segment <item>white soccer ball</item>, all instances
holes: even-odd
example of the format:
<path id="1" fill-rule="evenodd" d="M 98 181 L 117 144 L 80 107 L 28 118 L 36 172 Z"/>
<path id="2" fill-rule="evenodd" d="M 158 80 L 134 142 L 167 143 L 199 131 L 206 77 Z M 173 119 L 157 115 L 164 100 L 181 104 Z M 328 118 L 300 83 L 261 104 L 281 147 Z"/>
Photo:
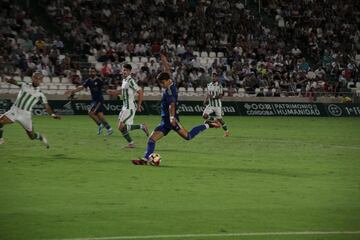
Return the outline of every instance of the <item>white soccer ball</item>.
<path id="1" fill-rule="evenodd" d="M 160 154 L 156 153 L 152 153 L 149 157 L 149 161 L 151 165 L 158 166 L 159 166 L 161 161 L 161 157 Z"/>

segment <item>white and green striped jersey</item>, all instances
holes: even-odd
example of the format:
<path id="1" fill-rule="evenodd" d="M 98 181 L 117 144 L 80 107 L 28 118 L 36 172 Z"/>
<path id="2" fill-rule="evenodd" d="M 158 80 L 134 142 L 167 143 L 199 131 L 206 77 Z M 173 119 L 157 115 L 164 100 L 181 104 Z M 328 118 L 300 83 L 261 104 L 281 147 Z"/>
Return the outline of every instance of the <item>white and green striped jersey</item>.
<path id="1" fill-rule="evenodd" d="M 45 96 L 39 87 L 33 87 L 31 83 L 30 84 L 26 83 L 22 82 L 24 83 L 19 83 L 21 84 L 21 88 L 15 101 L 14 106 L 15 106 L 20 109 L 31 112 L 34 105 L 38 103 L 40 99 L 42 103 L 45 104 L 47 103 L 47 100 Z"/>
<path id="2" fill-rule="evenodd" d="M 207 89 L 209 98 L 209 106 L 214 107 L 222 107 L 222 103 L 220 98 L 216 99 L 214 98 L 217 97 L 222 96 L 223 92 L 223 88 L 222 85 L 217 82 L 214 83 L 212 82 L 207 85 Z"/>
<path id="3" fill-rule="evenodd" d="M 135 103 L 135 97 L 136 93 L 140 88 L 135 81 L 131 76 L 126 77 L 128 78 L 123 79 L 122 84 L 121 90 L 122 90 L 123 107 L 121 108 L 126 109 L 134 109 L 136 108 Z"/>

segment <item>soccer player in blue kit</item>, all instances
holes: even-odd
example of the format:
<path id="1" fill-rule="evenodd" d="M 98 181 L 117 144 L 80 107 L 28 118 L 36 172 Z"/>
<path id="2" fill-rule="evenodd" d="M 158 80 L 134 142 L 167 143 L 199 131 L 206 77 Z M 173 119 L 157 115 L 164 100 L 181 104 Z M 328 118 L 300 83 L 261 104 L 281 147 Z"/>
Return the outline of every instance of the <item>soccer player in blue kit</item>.
<path id="1" fill-rule="evenodd" d="M 175 83 L 171 80 L 170 75 L 170 67 L 168 62 L 166 56 L 162 54 L 161 57 L 163 64 L 164 68 L 164 72 L 161 72 L 157 77 L 157 79 L 164 90 L 161 101 L 161 122 L 153 131 L 148 139 L 146 152 L 143 158 L 139 159 L 132 160 L 132 163 L 136 165 L 147 165 L 149 162 L 149 156 L 154 152 L 156 143 L 159 140 L 164 136 L 165 136 L 172 130 L 176 131 L 182 138 L 186 140 L 190 140 L 200 133 L 209 128 L 218 128 L 221 126 L 220 123 L 214 120 L 210 120 L 203 124 L 194 127 L 189 131 L 183 128 L 180 122 L 178 113 L 177 108 L 177 103 L 178 99 L 177 90 Z"/>
<path id="2" fill-rule="evenodd" d="M 104 114 L 104 108 L 103 103 L 104 105 L 103 88 L 104 84 L 102 80 L 97 77 L 97 70 L 93 67 L 89 69 L 89 73 L 90 77 L 84 82 L 82 86 L 80 86 L 75 89 L 67 91 L 65 94 L 73 95 L 73 94 L 82 90 L 86 88 L 90 89 L 92 99 L 91 101 L 91 105 L 88 112 L 89 116 L 94 120 L 98 127 L 98 135 L 102 134 L 102 129 L 105 127 L 107 131 L 107 135 L 111 135 L 113 132 L 113 130 L 105 119 Z"/>

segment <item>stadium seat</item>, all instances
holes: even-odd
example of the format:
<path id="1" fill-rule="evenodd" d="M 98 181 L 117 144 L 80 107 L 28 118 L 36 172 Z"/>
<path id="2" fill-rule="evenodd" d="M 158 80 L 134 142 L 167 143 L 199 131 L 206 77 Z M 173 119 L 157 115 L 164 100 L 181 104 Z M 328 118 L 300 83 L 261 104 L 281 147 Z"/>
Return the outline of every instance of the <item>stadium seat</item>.
<path id="1" fill-rule="evenodd" d="M 66 56 L 62 54 L 63 55 L 59 55 L 59 57 L 58 57 L 61 62 L 64 58 L 65 59 Z"/>
<path id="2" fill-rule="evenodd" d="M 189 87 L 187 92 L 187 96 L 198 96 L 199 95 L 196 91 L 195 93 L 195 89 L 193 87 Z"/>
<path id="3" fill-rule="evenodd" d="M 76 86 L 71 84 L 69 86 L 68 84 L 68 89 L 71 90 L 76 89 Z"/>
<path id="4" fill-rule="evenodd" d="M 131 58 L 128 56 L 125 57 L 125 62 L 130 63 L 131 62 Z"/>
<path id="5" fill-rule="evenodd" d="M 102 63 L 98 62 L 95 64 L 95 69 L 98 71 L 100 71 L 102 67 Z"/>
<path id="6" fill-rule="evenodd" d="M 200 59 L 200 64 L 204 66 L 206 66 L 208 62 L 208 58 L 200 57 L 199 61 Z"/>
<path id="7" fill-rule="evenodd" d="M 1 81 L 0 79 L 0 88 L 4 88 L 8 89 L 10 84 L 4 81 Z"/>
<path id="8" fill-rule="evenodd" d="M 207 58 L 208 57 L 208 53 L 206 51 L 202 51 L 200 57 L 206 57 Z"/>
<path id="9" fill-rule="evenodd" d="M 43 79 L 43 83 L 50 83 L 51 81 L 49 77 L 44 77 Z M 25 81 L 25 76 L 24 79 Z"/>
<path id="10" fill-rule="evenodd" d="M 58 89 L 61 90 L 67 90 L 68 89 L 68 85 L 66 84 L 58 84 Z"/>
<path id="11" fill-rule="evenodd" d="M 32 82 L 32 80 L 30 76 L 24 76 L 23 79 L 24 82 L 28 82 L 28 83 Z M 44 78 L 45 78 L 45 77 L 44 76 Z M 43 80 L 44 82 L 44 79 Z"/>
<path id="12" fill-rule="evenodd" d="M 65 90 L 57 90 L 56 93 L 58 95 L 64 95 L 65 94 Z"/>
<path id="13" fill-rule="evenodd" d="M 139 63 L 140 62 L 140 58 L 137 56 L 133 56 L 132 58 L 132 62 L 135 63 Z"/>
<path id="14" fill-rule="evenodd" d="M 2 88 L 0 86 L 0 94 L 5 94 L 9 92 L 9 90 L 8 89 Z"/>
<path id="15" fill-rule="evenodd" d="M 57 84 L 55 84 L 49 83 L 48 85 L 48 89 L 51 90 L 57 90 Z"/>
<path id="16" fill-rule="evenodd" d="M 200 53 L 197 51 L 193 51 L 193 55 L 199 57 L 200 57 Z"/>
<path id="17" fill-rule="evenodd" d="M 98 61 L 96 59 L 95 56 L 91 55 L 90 55 L 89 54 L 87 59 L 89 63 L 94 64 Z"/>
<path id="18" fill-rule="evenodd" d="M 216 58 L 208 58 L 208 65 L 212 65 L 213 63 Z"/>
<path id="19" fill-rule="evenodd" d="M 215 52 L 211 51 L 209 54 L 210 59 L 211 58 L 213 58 L 217 57 Z"/>
<path id="20" fill-rule="evenodd" d="M 17 94 L 19 91 L 18 87 L 17 89 L 9 89 L 8 92 L 10 94 Z"/>
<path id="21" fill-rule="evenodd" d="M 60 78 L 58 77 L 52 77 L 51 82 L 54 83 L 60 83 Z"/>
<path id="22" fill-rule="evenodd" d="M 12 78 L 16 81 L 22 81 L 21 77 L 19 76 L 15 76 Z M 31 81 L 30 80 L 30 82 L 31 82 Z"/>
<path id="23" fill-rule="evenodd" d="M 54 90 L 46 89 L 45 88 L 44 93 L 51 95 L 56 94 L 57 90 Z"/>
<path id="24" fill-rule="evenodd" d="M 179 87 L 178 92 L 179 96 L 185 96 L 186 94 L 186 89 L 183 87 Z"/>
<path id="25" fill-rule="evenodd" d="M 222 52 L 217 52 L 217 57 L 219 58 L 223 58 L 224 57 L 224 53 Z"/>
<path id="26" fill-rule="evenodd" d="M 61 77 L 61 83 L 63 83 L 67 84 L 71 83 L 67 77 L 63 77 L 62 79 Z"/>
<path id="27" fill-rule="evenodd" d="M 144 93 L 152 92 L 152 89 L 150 87 L 146 86 L 143 88 Z"/>
<path id="28" fill-rule="evenodd" d="M 154 62 L 158 62 L 157 61 L 155 57 L 150 57 L 148 62 L 151 62 L 153 60 Z"/>
<path id="29" fill-rule="evenodd" d="M 348 82 L 347 84 L 347 88 L 355 88 L 356 87 L 354 82 Z"/>
<path id="30" fill-rule="evenodd" d="M 141 64 L 142 63 L 148 62 L 148 58 L 146 57 L 141 57 L 140 60 Z"/>
<path id="31" fill-rule="evenodd" d="M 6 82 L 1 82 L 0 80 L 0 93 L 8 93 L 8 92 L 10 88 L 10 84 L 9 84 Z"/>
<path id="32" fill-rule="evenodd" d="M 80 95 L 87 96 L 91 95 L 90 91 L 83 91 L 85 90 L 81 91 L 78 93 Z"/>

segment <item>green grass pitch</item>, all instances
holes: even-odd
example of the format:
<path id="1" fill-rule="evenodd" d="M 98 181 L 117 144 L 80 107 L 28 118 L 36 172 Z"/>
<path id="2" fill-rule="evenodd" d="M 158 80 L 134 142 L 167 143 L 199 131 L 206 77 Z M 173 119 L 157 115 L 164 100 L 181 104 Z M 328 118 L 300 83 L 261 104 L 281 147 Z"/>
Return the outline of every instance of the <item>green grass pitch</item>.
<path id="1" fill-rule="evenodd" d="M 360 239 L 360 120 L 353 118 L 338 118 L 224 117 L 232 136 L 224 138 L 222 129 L 209 129 L 190 141 L 183 140 L 173 132 L 158 142 L 156 150 L 162 157 L 162 167 L 133 166 L 129 160 L 143 155 L 146 145 L 146 138 L 141 130 L 130 132 L 137 145 L 136 149 L 124 149 L 125 141 L 117 130 L 109 137 L 96 135 L 97 128 L 88 116 L 65 116 L 59 121 L 44 117 L 34 117 L 34 127 L 48 137 L 51 146 L 48 150 L 38 141 L 30 141 L 19 124 L 5 125 L 4 130 L 5 145 L 0 145 L 0 240 L 42 239 L 186 239 L 201 239 L 257 239 Z M 146 122 L 152 130 L 159 122 L 159 116 L 135 116 L 135 123 Z M 181 119 L 184 126 L 188 128 L 202 122 L 201 116 L 183 117 Z M 117 116 L 106 116 L 112 127 L 116 129 Z M 270 235 L 274 232 L 291 232 L 287 235 Z M 253 235 L 236 235 L 235 233 L 253 233 Z M 323 234 L 310 234 L 316 230 Z M 337 233 L 350 230 L 349 234 Z"/>

